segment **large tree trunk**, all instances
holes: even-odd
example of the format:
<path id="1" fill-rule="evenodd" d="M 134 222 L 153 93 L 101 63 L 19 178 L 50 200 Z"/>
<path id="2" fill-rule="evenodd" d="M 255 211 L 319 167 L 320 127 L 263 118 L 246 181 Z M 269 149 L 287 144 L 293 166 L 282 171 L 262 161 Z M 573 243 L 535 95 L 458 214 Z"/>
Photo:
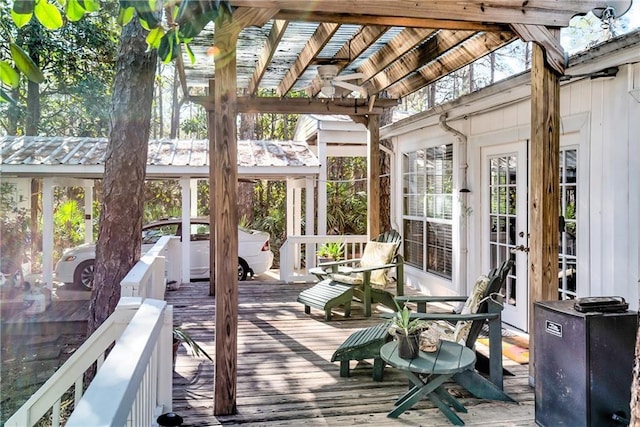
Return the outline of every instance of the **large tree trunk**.
<path id="1" fill-rule="evenodd" d="M 91 298 L 88 328 L 89 335 L 113 312 L 120 297 L 120 282 L 140 257 L 144 188 L 155 71 L 157 52 L 153 49 L 148 51 L 144 32 L 136 18 L 124 27 L 121 35 L 111 109 L 111 127 L 103 181 L 103 197 L 96 254 L 94 289 Z"/>
<path id="2" fill-rule="evenodd" d="M 383 232 L 391 229 L 391 181 L 390 177 L 392 157 L 386 152 L 381 149 L 380 158 L 381 165 L 380 170 L 381 175 L 380 182 L 380 231 Z M 381 127 L 392 122 L 392 109 L 385 109 L 380 117 L 380 127 Z M 390 140 L 386 139 L 380 141 L 381 145 L 391 150 L 392 150 L 392 144 Z"/>

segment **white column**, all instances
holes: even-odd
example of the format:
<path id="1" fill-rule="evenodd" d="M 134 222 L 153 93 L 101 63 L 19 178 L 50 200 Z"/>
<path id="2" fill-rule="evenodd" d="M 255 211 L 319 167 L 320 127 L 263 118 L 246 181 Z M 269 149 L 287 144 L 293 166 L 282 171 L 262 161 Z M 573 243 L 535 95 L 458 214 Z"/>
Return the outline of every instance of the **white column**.
<path id="1" fill-rule="evenodd" d="M 85 243 L 90 243 L 94 241 L 93 230 L 92 210 L 93 204 L 93 192 L 94 182 L 91 180 L 83 180 L 84 194 L 84 202 L 85 224 Z"/>
<path id="2" fill-rule="evenodd" d="M 190 210 L 191 208 L 191 217 L 197 217 L 198 215 L 198 179 L 191 179 L 190 182 L 191 205 Z"/>
<path id="3" fill-rule="evenodd" d="M 181 237 L 182 241 L 181 248 L 182 259 L 181 278 L 182 283 L 186 283 L 190 282 L 190 224 L 191 198 L 190 179 L 188 178 L 181 178 L 180 181 L 182 201 L 182 233 Z"/>
<path id="4" fill-rule="evenodd" d="M 315 212 L 314 205 L 314 184 L 313 177 L 305 177 L 305 197 L 306 201 L 305 218 L 305 235 L 310 236 L 314 235 L 314 216 Z M 316 258 L 315 255 L 316 249 L 314 244 L 307 244 L 305 256 L 307 269 L 314 267 Z"/>
<path id="5" fill-rule="evenodd" d="M 293 183 L 291 178 L 287 178 L 286 181 L 286 232 L 287 236 L 294 235 L 294 223 L 293 219 L 294 213 L 294 192 Z"/>
<path id="6" fill-rule="evenodd" d="M 50 290 L 53 286 L 53 263 L 54 241 L 54 222 L 53 199 L 53 178 L 43 178 L 43 241 L 42 239 L 43 255 L 42 265 L 43 273 L 43 281 Z"/>
<path id="7" fill-rule="evenodd" d="M 327 144 L 323 137 L 322 131 L 319 131 L 317 140 L 318 148 L 318 159 L 320 163 L 320 172 L 318 178 L 318 204 L 317 208 L 318 220 L 317 230 L 318 235 L 327 235 L 327 155 Z"/>

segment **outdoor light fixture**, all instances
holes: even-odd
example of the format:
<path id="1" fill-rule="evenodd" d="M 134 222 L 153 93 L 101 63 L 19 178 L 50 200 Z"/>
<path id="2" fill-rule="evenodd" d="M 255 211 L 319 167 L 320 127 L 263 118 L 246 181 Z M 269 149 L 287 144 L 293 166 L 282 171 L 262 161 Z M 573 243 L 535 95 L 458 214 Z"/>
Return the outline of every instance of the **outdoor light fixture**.
<path id="1" fill-rule="evenodd" d="M 335 94 L 335 88 L 333 85 L 329 84 L 327 85 L 323 85 L 321 89 L 321 93 L 330 98 L 333 98 Z"/>

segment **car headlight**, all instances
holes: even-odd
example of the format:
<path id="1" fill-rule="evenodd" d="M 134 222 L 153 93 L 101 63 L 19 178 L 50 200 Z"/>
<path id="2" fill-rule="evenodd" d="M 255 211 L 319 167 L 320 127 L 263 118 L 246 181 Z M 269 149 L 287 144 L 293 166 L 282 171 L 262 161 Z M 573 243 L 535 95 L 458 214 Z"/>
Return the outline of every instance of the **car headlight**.
<path id="1" fill-rule="evenodd" d="M 73 255 L 69 255 L 62 258 L 63 259 L 61 260 L 66 262 L 73 261 L 78 257 Z"/>

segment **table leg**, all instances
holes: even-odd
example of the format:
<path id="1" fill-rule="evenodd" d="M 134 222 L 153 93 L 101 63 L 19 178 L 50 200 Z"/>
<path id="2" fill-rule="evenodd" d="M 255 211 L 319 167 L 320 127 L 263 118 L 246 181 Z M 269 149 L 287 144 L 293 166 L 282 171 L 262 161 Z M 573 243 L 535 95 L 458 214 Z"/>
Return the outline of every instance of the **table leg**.
<path id="1" fill-rule="evenodd" d="M 462 403 L 444 389 L 441 387 L 435 391 L 440 397 L 441 399 L 445 401 L 457 411 L 460 412 L 467 413 L 467 409 L 462 405 Z"/>
<path id="2" fill-rule="evenodd" d="M 452 375 L 439 375 L 434 377 L 427 383 L 422 383 L 422 387 L 417 385 L 410 390 L 396 402 L 396 408 L 390 412 L 387 416 L 391 418 L 396 418 L 404 412 L 408 410 L 419 401 L 422 397 L 431 393 L 446 381 Z M 414 374 L 410 372 L 405 372 L 412 382 L 418 377 Z"/>
<path id="3" fill-rule="evenodd" d="M 454 412 L 451 409 L 441 398 L 441 394 L 437 392 L 442 390 L 439 386 L 435 391 L 427 395 L 427 396 L 440 410 L 449 420 L 449 421 L 455 425 L 464 425 L 463 420 Z M 443 392 L 446 393 L 446 391 Z"/>

